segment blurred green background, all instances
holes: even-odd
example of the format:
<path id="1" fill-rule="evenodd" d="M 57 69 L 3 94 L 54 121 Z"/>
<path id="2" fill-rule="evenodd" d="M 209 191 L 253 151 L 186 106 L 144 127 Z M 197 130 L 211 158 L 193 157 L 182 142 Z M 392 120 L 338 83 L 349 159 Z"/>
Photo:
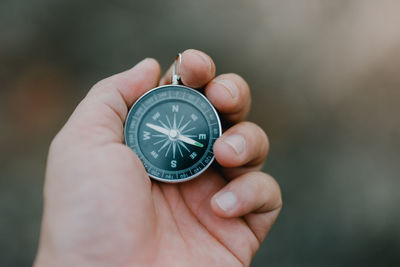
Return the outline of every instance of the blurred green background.
<path id="1" fill-rule="evenodd" d="M 249 119 L 261 125 L 270 136 L 271 150 L 264 170 L 275 176 L 282 188 L 284 207 L 278 221 L 254 259 L 253 266 L 400 266 L 400 119 L 400 2 L 365 0 L 343 1 L 301 0 L 289 1 L 267 0 L 246 1 L 232 0 L 210 1 L 156 0 L 140 1 L 116 0 L 112 1 L 42 0 L 0 0 L 0 266 L 30 266 L 37 248 L 41 215 L 43 177 L 48 145 L 79 101 L 96 81 L 128 68 L 145 57 L 153 57 L 159 60 L 164 70 L 171 64 L 177 52 L 190 48 L 202 49 L 214 58 L 218 73 L 235 72 L 245 77 L 252 89 L 253 108 Z"/>

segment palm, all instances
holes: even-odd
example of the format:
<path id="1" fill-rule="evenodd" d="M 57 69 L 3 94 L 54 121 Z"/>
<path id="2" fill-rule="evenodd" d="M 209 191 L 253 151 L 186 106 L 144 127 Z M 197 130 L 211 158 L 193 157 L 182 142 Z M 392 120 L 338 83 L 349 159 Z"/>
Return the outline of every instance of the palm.
<path id="1" fill-rule="evenodd" d="M 92 200 L 102 198 L 105 202 L 116 203 L 114 207 L 106 205 L 114 210 L 112 218 L 108 218 L 110 211 L 106 209 L 100 210 L 101 214 L 92 217 L 97 222 L 108 222 L 103 225 L 103 233 L 109 233 L 107 240 L 117 247 L 132 248 L 119 250 L 120 256 L 116 256 L 114 251 L 109 253 L 113 255 L 111 260 L 117 258 L 133 259 L 137 262 L 138 258 L 142 259 L 143 263 L 159 263 L 155 266 L 165 266 L 174 265 L 189 266 L 196 262 L 200 266 L 234 266 L 250 260 L 252 254 L 258 247 L 257 240 L 243 219 L 239 218 L 225 219 L 216 216 L 212 211 L 210 205 L 210 198 L 221 188 L 226 184 L 224 178 L 214 170 L 209 170 L 194 180 L 180 184 L 169 184 L 150 182 L 151 198 L 144 198 L 134 194 L 128 188 L 134 186 L 130 183 L 132 175 L 143 176 L 135 179 L 149 180 L 147 174 L 135 168 L 131 161 L 127 160 L 126 149 L 122 145 L 120 153 L 115 153 L 108 166 L 111 170 L 101 170 L 106 174 L 116 169 L 125 170 L 112 178 L 115 184 L 119 181 L 117 190 L 107 192 L 107 196 L 102 195 L 91 195 Z M 135 188 L 135 191 L 146 191 L 148 188 Z M 107 149 L 103 152 L 109 156 L 111 152 Z M 102 190 L 92 190 L 93 194 L 96 194 Z M 138 160 L 133 154 L 129 159 Z M 126 232 L 132 233 L 128 239 Z M 136 248 L 140 248 L 140 253 L 136 253 Z M 96 239 L 91 246 L 96 246 Z M 128 207 L 122 203 L 129 203 Z M 127 227 L 120 228 L 121 224 Z M 94 174 L 99 178 L 99 173 Z M 104 158 L 100 155 L 99 159 Z"/>

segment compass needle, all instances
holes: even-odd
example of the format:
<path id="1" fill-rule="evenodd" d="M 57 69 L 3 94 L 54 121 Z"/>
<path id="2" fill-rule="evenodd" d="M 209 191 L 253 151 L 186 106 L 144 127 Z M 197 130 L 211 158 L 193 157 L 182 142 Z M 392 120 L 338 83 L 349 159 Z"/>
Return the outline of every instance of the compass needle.
<path id="1" fill-rule="evenodd" d="M 187 143 L 188 144 L 194 145 L 199 147 L 203 147 L 204 145 L 184 135 L 180 135 L 178 139 L 183 142 Z"/>
<path id="2" fill-rule="evenodd" d="M 146 126 L 158 132 L 165 134 L 165 135 L 169 135 L 169 130 L 165 128 L 149 123 L 146 123 Z"/>
<path id="3" fill-rule="evenodd" d="M 159 137 L 163 138 L 167 137 L 163 134 L 158 134 L 156 135 L 152 135 L 152 137 Z"/>

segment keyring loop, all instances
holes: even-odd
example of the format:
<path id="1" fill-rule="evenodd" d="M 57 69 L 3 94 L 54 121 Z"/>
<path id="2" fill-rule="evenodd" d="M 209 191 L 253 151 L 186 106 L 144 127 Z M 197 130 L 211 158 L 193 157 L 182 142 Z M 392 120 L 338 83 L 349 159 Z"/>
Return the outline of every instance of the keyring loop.
<path id="1" fill-rule="evenodd" d="M 171 80 L 173 85 L 177 85 L 180 84 L 181 78 L 180 73 L 180 69 L 182 61 L 182 55 L 183 54 L 179 53 L 178 54 L 173 65 L 172 72 L 172 78 Z"/>

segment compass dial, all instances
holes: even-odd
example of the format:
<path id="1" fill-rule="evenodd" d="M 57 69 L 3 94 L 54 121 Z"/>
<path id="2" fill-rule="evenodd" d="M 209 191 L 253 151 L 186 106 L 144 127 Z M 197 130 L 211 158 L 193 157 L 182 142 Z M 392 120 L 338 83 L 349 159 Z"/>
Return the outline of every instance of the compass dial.
<path id="1" fill-rule="evenodd" d="M 139 157 L 143 163 L 148 173 L 152 178 L 166 182 L 180 182 L 194 178 L 206 169 L 212 162 L 214 158 L 212 149 L 215 141 L 221 134 L 221 125 L 217 113 L 209 101 L 200 93 L 190 88 L 179 85 L 168 85 L 153 89 L 144 95 L 137 101 L 129 112 L 125 127 L 125 142 Z"/>

